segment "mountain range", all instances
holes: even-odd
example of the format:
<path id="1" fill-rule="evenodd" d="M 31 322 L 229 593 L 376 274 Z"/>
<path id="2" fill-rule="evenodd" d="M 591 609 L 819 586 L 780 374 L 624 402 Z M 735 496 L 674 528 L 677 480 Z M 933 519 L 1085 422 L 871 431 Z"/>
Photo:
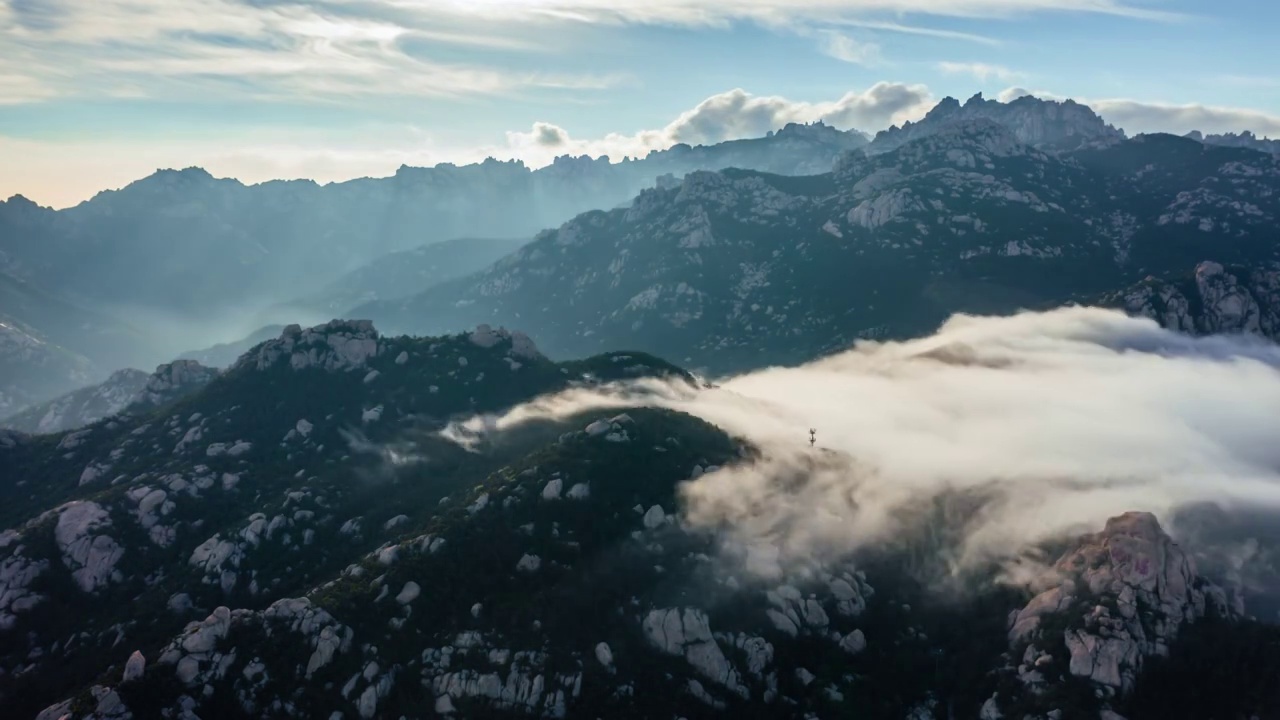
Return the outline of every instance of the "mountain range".
<path id="1" fill-rule="evenodd" d="M 0 707 L 0 716 L 44 720 L 263 718 L 863 718 L 903 720 L 1263 720 L 1280 717 L 1280 528 L 1271 505 L 1248 501 L 1274 475 L 1274 433 L 1266 422 L 1280 339 L 1280 158 L 1251 137 L 1126 136 L 1079 103 L 946 99 L 919 121 L 869 136 L 795 124 L 765 138 L 666 151 L 624 163 L 567 158 L 536 172 L 514 162 L 401 170 L 392 178 L 326 185 L 293 181 L 247 186 L 196 170 L 168 171 L 61 212 L 12 198 L 0 208 L 0 459 Z M 1088 346 L 1090 361 L 1147 355 L 1152 376 L 1175 364 L 1199 371 L 1193 392 L 1153 377 L 1154 410 L 1176 416 L 1161 429 L 1097 414 L 1089 383 L 1057 409 L 1036 402 L 1049 478 L 1006 453 L 1020 441 L 999 426 L 951 460 L 990 468 L 969 484 L 959 466 L 925 488 L 927 443 L 894 475 L 871 424 L 962 442 L 983 425 L 965 406 L 1023 389 L 1048 366 L 987 356 L 975 336 L 931 334 L 1022 310 L 1070 320 L 1073 334 L 1104 337 L 1103 320 L 1133 335 Z M 774 386 L 868 419 L 858 436 L 787 414 L 742 387 Z M 1078 419 L 1119 432 L 1115 459 L 1081 439 Z M 1039 535 L 1024 528 L 1088 506 L 1088 521 Z M 995 342 L 1057 350 L 1061 335 L 1009 336 L 1004 324 Z M 1187 468 L 1153 455 L 1178 443 L 1210 463 Z M 1226 377 L 1244 385 L 1241 412 L 1209 393 Z M 864 374 L 848 396 L 836 392 L 842 362 Z M 1102 480 L 1071 476 L 1078 455 L 1098 462 Z M 1045 491 L 1020 506 L 1005 475 Z M 879 393 L 919 375 L 926 395 Z M 955 369 L 969 393 L 956 396 L 936 369 Z M 877 496 L 892 491 L 907 498 L 877 515 Z M 1001 552 L 964 554 L 978 533 Z M 1126 505 L 1155 506 L 1170 487 L 1178 498 L 1157 514 Z M 814 372 L 793 386 L 782 383 L 797 367 Z"/>
<path id="2" fill-rule="evenodd" d="M 0 290 L 7 296 L 0 312 L 6 336 L 0 362 L 23 366 L 0 381 L 0 415 L 84 385 L 125 367 L 151 367 L 191 349 L 242 336 L 261 326 L 316 319 L 310 313 L 384 296 L 382 288 L 356 290 L 361 274 L 405 263 L 423 262 L 423 284 L 402 290 L 406 294 L 422 289 L 432 273 L 441 278 L 474 270 L 503 246 L 495 240 L 467 244 L 466 253 L 414 250 L 424 245 L 464 237 L 527 237 L 588 210 L 618 206 L 663 177 L 703 169 L 746 167 L 784 173 L 822 172 L 841 152 L 867 144 L 866 136 L 819 125 L 790 125 L 768 137 L 695 147 L 680 145 L 626 162 L 565 156 L 536 171 L 519 162 L 487 161 L 471 166 L 401 167 L 393 177 L 320 185 L 310 181 L 279 181 L 250 186 L 194 168 L 165 170 L 62 211 L 39 206 L 20 195 L 0 202 Z M 427 269 L 433 256 L 455 266 Z"/>
<path id="3" fill-rule="evenodd" d="M 1280 161 L 1273 155 L 1166 135 L 1124 137 L 1083 108 L 1027 99 L 996 107 L 977 97 L 964 105 L 945 101 L 918 124 L 880 135 L 865 149 L 844 154 L 830 173 L 795 178 L 743 170 L 689 173 L 677 186 L 644 190 L 629 207 L 583 214 L 471 277 L 437 285 L 411 298 L 371 302 L 350 312 L 396 332 L 429 333 L 484 322 L 523 328 L 554 356 L 575 356 L 625 344 L 716 373 L 798 362 L 863 339 L 907 337 L 929 331 L 954 312 L 1005 313 L 1072 302 L 1094 303 L 1148 277 L 1171 279 L 1188 275 L 1203 261 L 1239 266 L 1273 279 L 1280 256 L 1274 233 L 1280 202 Z M 1244 324 L 1220 329 L 1275 333 L 1275 327 Z M 1274 313 L 1274 293 L 1256 297 Z"/>
<path id="4" fill-rule="evenodd" d="M 537 172 L 512 163 L 402 170 L 393 178 L 330 185 L 278 183 L 247 187 L 196 171 L 166 172 L 66 211 L 52 212 L 16 198 L 0 209 L 5 307 L 1 416 L 90 384 L 117 368 L 144 367 L 178 356 L 221 367 L 289 322 L 364 316 L 397 333 L 437 334 L 485 323 L 523 328 L 553 357 L 573 357 L 627 345 L 673 358 L 713 373 L 802 360 L 864 338 L 903 337 L 930 329 L 955 311 L 1001 312 L 1073 302 L 1123 304 L 1118 293 L 1149 278 L 1174 283 L 1205 261 L 1270 273 L 1277 260 L 1269 232 L 1275 217 L 1276 158 L 1241 141 L 1253 136 L 1126 136 L 1081 104 L 1024 98 L 1002 104 L 976 96 L 963 103 L 947 97 L 921 120 L 881 132 L 873 139 L 821 125 L 792 125 L 766 138 L 695 148 L 681 146 L 625 163 L 565 159 Z M 514 240 L 450 240 L 379 255 L 380 251 L 424 239 L 410 228 L 428 228 L 439 237 L 468 230 L 533 230 L 554 220 L 503 200 L 504 213 L 473 212 L 474 225 L 422 214 L 477 204 L 518 185 L 518 197 L 564 197 L 591 209 L 527 244 Z M 208 317 L 229 315 L 250 335 L 207 350 Z M 247 266 L 227 251 L 268 237 L 279 245 Z M 154 280 L 156 251 L 201 278 Z M 93 251 L 131 258 L 128 270 L 68 258 Z M 164 242 L 153 230 L 168 221 L 198 235 L 182 245 Z M 117 242 L 87 219 L 96 212 L 128 226 Z M 111 309 L 118 304 L 135 308 L 132 327 L 86 307 Z M 129 278 L 101 292 L 91 288 L 118 270 Z M 159 296 L 208 310 L 156 308 Z M 246 304 L 256 283 L 270 286 L 269 299 Z M 197 262 L 182 253 L 205 246 L 215 259 Z M 371 216 L 402 218 L 394 232 Z M 96 281 L 75 277 L 75 268 L 95 268 Z M 441 198 L 438 208 L 418 202 L 424 192 Z M 220 296 L 206 307 L 194 297 L 206 291 Z"/>

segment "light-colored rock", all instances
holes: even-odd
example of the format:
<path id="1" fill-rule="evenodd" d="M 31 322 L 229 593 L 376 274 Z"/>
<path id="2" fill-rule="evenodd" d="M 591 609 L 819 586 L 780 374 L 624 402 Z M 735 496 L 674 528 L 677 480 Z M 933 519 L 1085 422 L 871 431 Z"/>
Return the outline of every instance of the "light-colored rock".
<path id="1" fill-rule="evenodd" d="M 395 601 L 401 605 L 407 605 L 415 600 L 421 594 L 421 587 L 415 582 L 411 581 L 407 581 L 400 592 L 396 596 Z"/>
<path id="2" fill-rule="evenodd" d="M 613 653 L 609 645 L 604 642 L 600 642 L 595 647 L 595 656 L 598 662 L 603 666 L 612 668 L 614 661 Z"/>
<path id="3" fill-rule="evenodd" d="M 651 611 L 642 622 L 642 629 L 652 645 L 668 654 L 681 656 L 703 676 L 746 699 L 750 697 L 749 692 L 715 640 L 711 632 L 707 615 L 701 610 L 694 608 L 665 608 Z"/>
<path id="4" fill-rule="evenodd" d="M 544 487 L 541 494 L 544 500 L 556 500 L 560 499 L 563 486 L 563 481 L 559 478 L 554 478 L 547 483 Z"/>
<path id="5" fill-rule="evenodd" d="M 666 523 L 666 514 L 660 505 L 652 505 L 646 512 L 643 517 L 643 524 L 646 529 L 655 529 Z"/>
<path id="6" fill-rule="evenodd" d="M 146 662 L 145 658 L 140 651 L 134 651 L 127 660 L 123 672 L 122 679 L 122 683 L 127 683 L 132 682 L 141 678 L 145 672 Z"/>
<path id="7" fill-rule="evenodd" d="M 55 529 L 55 539 L 61 553 L 64 565 L 72 571 L 72 577 L 83 591 L 92 592 L 108 583 L 114 573 L 116 564 L 124 554 L 124 550 L 114 539 L 101 532 L 112 526 L 109 514 L 102 506 L 90 501 L 78 501 L 67 504 L 61 511 Z"/>

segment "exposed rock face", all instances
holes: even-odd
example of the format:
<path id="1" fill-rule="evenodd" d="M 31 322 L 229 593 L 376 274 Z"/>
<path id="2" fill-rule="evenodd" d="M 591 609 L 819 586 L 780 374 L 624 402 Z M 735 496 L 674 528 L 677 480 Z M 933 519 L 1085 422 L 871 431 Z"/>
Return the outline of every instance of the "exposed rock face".
<path id="1" fill-rule="evenodd" d="M 1057 585 L 1041 593 L 1011 617 L 1010 642 L 1023 660 L 1018 670 L 1021 682 L 1034 691 L 1050 680 L 1055 669 L 1049 650 L 1064 643 L 1070 657 L 1067 673 L 1093 681 L 1106 697 L 1130 691 L 1147 657 L 1166 654 L 1182 627 L 1212 613 L 1228 617 L 1237 613 L 1222 590 L 1197 575 L 1194 561 L 1164 532 L 1153 514 L 1132 512 L 1110 519 L 1102 532 L 1083 538 L 1079 547 L 1063 556 L 1053 567 L 1060 580 Z M 1043 629 L 1049 617 L 1067 618 L 1066 630 L 1050 636 Z"/>
<path id="2" fill-rule="evenodd" d="M 273 366 L 286 356 L 292 369 L 317 368 L 330 371 L 363 369 L 368 359 L 379 353 L 379 335 L 370 320 L 334 320 L 329 323 L 304 330 L 298 325 L 287 326 L 278 339 L 265 342 L 243 356 L 234 367 L 254 367 L 260 371 Z"/>
<path id="3" fill-rule="evenodd" d="M 1148 279 L 1120 293 L 1106 297 L 1104 304 L 1119 306 L 1131 314 L 1153 318 L 1166 328 L 1194 334 L 1256 334 L 1275 339 L 1280 338 L 1280 270 L 1261 268 L 1227 268 L 1218 262 L 1206 261 L 1198 264 L 1192 278 L 1169 280 Z"/>
<path id="4" fill-rule="evenodd" d="M 102 532 L 112 524 L 106 510 L 96 503 L 89 501 L 78 501 L 69 504 L 62 510 L 55 528 L 55 538 L 62 555 L 63 562 L 72 572 L 72 577 L 83 591 L 92 592 L 111 580 L 117 563 L 124 553 L 124 549 L 113 539 Z"/>
<path id="5" fill-rule="evenodd" d="M 651 611 L 641 625 L 650 642 L 669 655 L 681 655 L 701 674 L 711 681 L 736 693 L 745 699 L 749 697 L 749 691 L 742 683 L 737 672 L 732 666 L 712 636 L 707 615 L 701 610 L 694 608 L 668 608 Z"/>

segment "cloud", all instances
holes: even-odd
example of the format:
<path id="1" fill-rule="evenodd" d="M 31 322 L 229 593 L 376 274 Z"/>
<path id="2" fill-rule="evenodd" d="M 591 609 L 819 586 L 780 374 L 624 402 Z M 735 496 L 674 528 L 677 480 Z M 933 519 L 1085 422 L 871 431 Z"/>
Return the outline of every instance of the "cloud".
<path id="1" fill-rule="evenodd" d="M 1260 135 L 1280 136 L 1280 116 L 1250 109 L 1203 105 L 1150 102 L 1119 98 L 1075 98 L 1076 101 L 1087 105 L 1110 123 L 1122 128 L 1129 134 L 1162 132 L 1182 135 L 1194 130 L 1210 133 L 1240 132 L 1248 129 Z M 1064 96 L 1045 91 L 1011 87 L 1001 92 L 998 97 L 1003 103 L 1028 95 L 1048 100 L 1065 100 Z"/>
<path id="2" fill-rule="evenodd" d="M 1184 18 L 1178 13 L 1155 10 L 1119 0 L 741 0 L 731 3 L 714 0 L 486 0 L 482 2 L 459 4 L 460 10 L 490 17 L 550 17 L 592 23 L 636 23 L 696 26 L 723 25 L 736 21 L 751 21 L 773 26 L 835 22 L 877 15 L 988 18 L 1017 16 L 1043 12 L 1069 12 L 1110 15 L 1148 20 L 1169 21 Z"/>
<path id="3" fill-rule="evenodd" d="M 996 38 L 970 33 L 903 24 L 889 21 L 845 19 L 837 21 L 837 25 L 905 34 L 954 40 L 959 40 L 997 47 L 1003 43 Z"/>
<path id="4" fill-rule="evenodd" d="M 36 102 L 53 97 L 93 97 L 125 94 L 172 99 L 184 95 L 247 94 L 258 99 L 291 100 L 375 95 L 444 97 L 505 94 L 522 88 L 573 89 L 611 87 L 616 77 L 541 71 L 535 63 L 502 60 L 503 53 L 548 54 L 568 46 L 576 31 L 596 25 L 649 24 L 726 27 L 743 21 L 772 28 L 824 33 L 826 53 L 846 61 L 872 65 L 881 57 L 877 44 L 853 40 L 835 31 L 840 26 L 995 44 L 981 35 L 903 24 L 902 17 L 1008 18 L 1047 13 L 1087 13 L 1155 20 L 1177 19 L 1178 15 L 1119 0 L 742 0 L 733 4 L 710 0 L 479 0 L 475 2 L 408 0 L 274 0 L 265 3 L 234 0 L 59 0 L 55 2 L 0 2 L 0 87 L 19 89 L 3 95 L 7 103 Z M 457 50 L 486 51 L 464 61 Z"/>
<path id="5" fill-rule="evenodd" d="M 982 82 L 986 82 L 992 78 L 1005 82 L 1010 82 L 1020 78 L 1022 74 L 999 65 L 977 62 L 956 62 L 944 61 L 937 64 L 939 70 L 947 74 L 962 74 L 971 76 Z"/>
<path id="6" fill-rule="evenodd" d="M 709 97 L 661 128 L 629 134 L 613 133 L 600 138 L 576 139 L 561 127 L 537 122 L 530 132 L 507 132 L 507 147 L 489 149 L 494 155 L 519 157 L 535 165 L 547 164 L 554 156 L 563 154 L 608 156 L 616 161 L 628 156 L 641 157 L 653 150 L 665 149 L 679 143 L 702 145 L 743 138 L 760 137 L 789 123 L 809 123 L 821 121 L 841 129 L 880 130 L 891 124 L 918 119 L 935 103 L 926 86 L 880 82 L 863 91 L 852 91 L 834 101 L 820 102 L 795 101 L 779 96 L 757 96 L 739 88 Z M 549 134 L 555 138 L 555 144 L 542 142 Z"/>
<path id="7" fill-rule="evenodd" d="M 533 131 L 530 136 L 533 142 L 539 146 L 553 148 L 561 148 L 566 146 L 570 140 L 567 132 L 563 129 L 559 127 L 548 123 L 540 122 L 536 122 L 533 127 Z"/>
<path id="8" fill-rule="evenodd" d="M 1076 531 L 1097 529 L 1106 518 L 1130 510 L 1152 511 L 1169 524 L 1175 509 L 1202 502 L 1241 507 L 1280 509 L 1280 447 L 1272 415 L 1280 403 L 1280 346 L 1240 337 L 1193 338 L 1163 330 L 1153 322 L 1102 309 L 1077 307 L 1003 317 L 955 316 L 932 336 L 900 343 L 864 343 L 838 355 L 798 367 L 769 369 L 723 381 L 718 389 L 698 390 L 651 381 L 572 391 L 540 399 L 502 416 L 468 420 L 469 433 L 500 432 L 535 418 L 561 418 L 596 409 L 606 412 L 633 404 L 664 407 L 694 414 L 754 444 L 760 458 L 710 473 L 682 486 L 682 516 L 691 526 L 719 532 L 731 546 L 775 548 L 782 564 L 831 559 L 893 538 L 905 516 L 946 496 L 980 498 L 951 557 L 956 570 L 1015 557 L 1031 546 Z M 818 449 L 809 449 L 808 428 L 817 429 Z"/>
<path id="9" fill-rule="evenodd" d="M 879 44 L 854 40 L 848 36 L 834 31 L 826 31 L 821 34 L 820 44 L 823 53 L 833 58 L 849 63 L 867 66 L 876 66 L 884 63 Z"/>
<path id="10" fill-rule="evenodd" d="M 1088 103 L 1110 122 L 1131 133 L 1144 132 L 1167 132 L 1182 134 L 1195 130 L 1211 133 L 1237 132 L 1243 130 L 1251 130 L 1261 135 L 1280 136 L 1280 116 L 1249 109 L 1212 106 L 1197 104 L 1175 104 L 1143 102 L 1123 99 L 1102 99 Z"/>
<path id="11" fill-rule="evenodd" d="M 57 3 L 0 4 L 0 75 L 3 87 L 29 88 L 17 95 L 29 102 L 50 98 L 112 95 L 122 84 L 136 94 L 169 98 L 217 93 L 237 93 L 270 100 L 325 99 L 372 95 L 447 97 L 499 94 L 522 88 L 590 89 L 611 86 L 617 78 L 578 74 L 565 74 L 445 59 L 444 49 L 453 46 L 503 51 L 533 51 L 542 47 L 523 38 L 515 26 L 491 23 L 482 29 L 458 21 L 454 14 L 406 12 L 402 3 L 377 1 L 358 5 L 340 1 L 313 3 L 298 0 L 266 3 L 245 3 L 232 0 L 203 0 L 197 3 L 154 0 L 61 0 Z"/>

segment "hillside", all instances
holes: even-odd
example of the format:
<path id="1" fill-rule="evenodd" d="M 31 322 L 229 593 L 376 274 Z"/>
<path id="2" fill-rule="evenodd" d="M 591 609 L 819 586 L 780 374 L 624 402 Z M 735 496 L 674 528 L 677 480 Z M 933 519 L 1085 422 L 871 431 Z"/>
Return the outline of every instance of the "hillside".
<path id="1" fill-rule="evenodd" d="M 1212 694 L 1212 707 L 1231 716 L 1280 712 L 1272 677 L 1280 667 L 1280 632 L 1243 618 L 1239 596 L 1204 574 L 1148 513 L 1119 515 L 1098 532 L 1053 545 L 1058 584 L 1037 591 L 987 584 L 941 593 L 930 568 L 954 521 L 980 498 L 956 495 L 907 523 L 893 544 L 762 575 L 754 550 L 732 546 L 681 516 L 685 481 L 755 461 L 757 449 L 696 417 L 636 406 L 520 425 L 459 444 L 449 420 L 496 412 L 547 393 L 627 379 L 664 378 L 695 391 L 694 378 L 653 357 L 621 352 L 570 363 L 549 362 L 524 335 L 488 328 L 442 338 L 387 337 L 355 320 L 285 332 L 257 346 L 205 387 L 152 408 L 138 407 L 75 432 L 49 436 L 0 435 L 0 522 L 12 528 L 0 535 L 0 698 L 13 717 L 616 717 L 823 716 L 855 713 L 870 718 L 1014 717 L 1084 718 L 1108 708 L 1136 720 L 1175 706 L 1188 674 L 1210 666 L 1230 675 L 1232 692 Z M 816 474 L 845 461 L 819 448 L 800 471 Z"/>
<path id="2" fill-rule="evenodd" d="M 401 332 L 437 332 L 478 322 L 520 324 L 553 356 L 572 357 L 626 344 L 716 373 L 798 362 L 865 338 L 902 338 L 931 330 L 955 311 L 1001 313 L 1095 299 L 1151 277 L 1182 277 L 1205 260 L 1271 274 L 1280 260 L 1272 229 L 1280 212 L 1280 163 L 1275 156 L 1168 136 L 1146 136 L 1068 151 L 1048 151 L 1023 143 L 1012 130 L 985 116 L 965 119 L 947 115 L 938 127 L 883 153 L 847 153 L 830 174 L 799 178 L 742 171 L 691 173 L 678 186 L 644 191 L 629 208 L 581 215 L 478 274 L 427 290 L 410 299 L 369 303 L 351 311 Z"/>

